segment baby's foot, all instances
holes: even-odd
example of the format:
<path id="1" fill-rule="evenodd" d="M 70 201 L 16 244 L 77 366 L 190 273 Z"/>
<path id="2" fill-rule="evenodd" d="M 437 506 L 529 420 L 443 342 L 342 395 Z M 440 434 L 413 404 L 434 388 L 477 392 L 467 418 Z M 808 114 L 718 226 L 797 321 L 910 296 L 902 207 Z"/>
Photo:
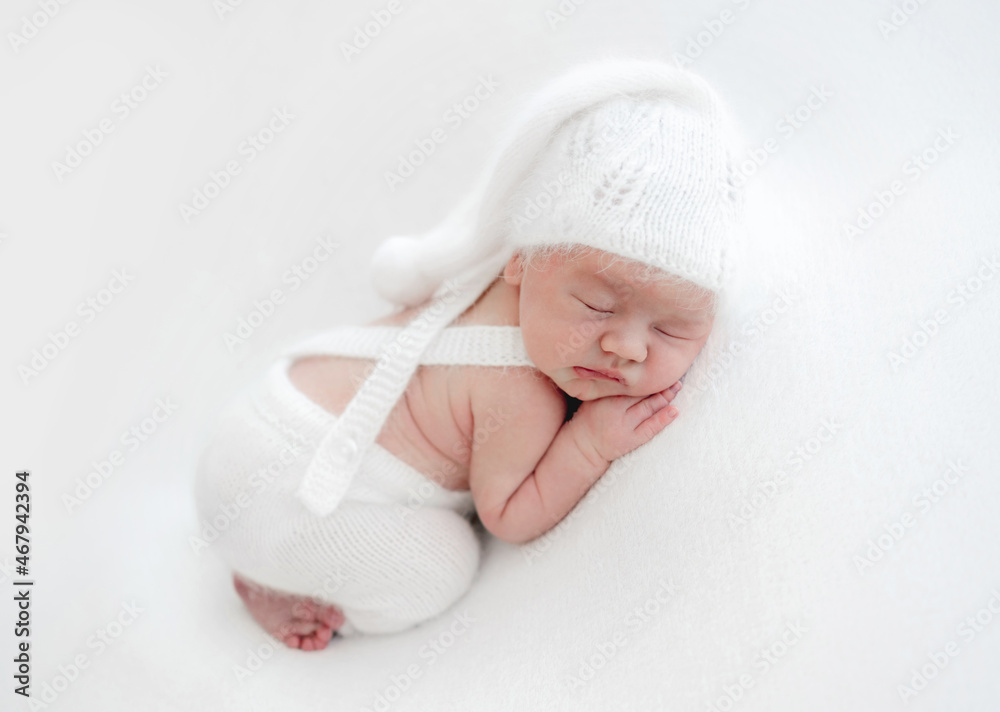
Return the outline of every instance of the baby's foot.
<path id="1" fill-rule="evenodd" d="M 324 649 L 336 631 L 344 624 L 344 617 L 341 611 L 333 606 L 313 599 L 268 588 L 233 573 L 234 586 L 255 620 L 270 634 L 290 647 L 307 651 Z"/>

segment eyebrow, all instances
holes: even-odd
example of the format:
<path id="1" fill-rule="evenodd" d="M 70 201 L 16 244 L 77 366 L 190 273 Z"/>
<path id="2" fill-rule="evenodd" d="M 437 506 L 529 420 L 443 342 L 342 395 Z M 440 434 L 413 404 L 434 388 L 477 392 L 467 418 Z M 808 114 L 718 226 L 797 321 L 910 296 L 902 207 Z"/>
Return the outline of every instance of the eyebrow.
<path id="1" fill-rule="evenodd" d="M 606 274 L 602 271 L 598 272 L 590 273 L 593 277 L 595 277 L 601 281 L 606 285 L 613 288 L 623 283 L 621 281 Z"/>

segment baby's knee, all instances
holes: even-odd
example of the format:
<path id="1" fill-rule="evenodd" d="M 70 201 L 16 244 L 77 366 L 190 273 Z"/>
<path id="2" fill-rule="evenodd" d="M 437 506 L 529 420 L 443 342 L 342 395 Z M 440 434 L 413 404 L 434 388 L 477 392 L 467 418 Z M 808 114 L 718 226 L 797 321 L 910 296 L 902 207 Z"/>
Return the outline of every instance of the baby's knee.
<path id="1" fill-rule="evenodd" d="M 381 584 L 356 597 L 347 596 L 343 600 L 345 613 L 359 631 L 369 633 L 398 632 L 440 615 L 457 601 L 467 592 L 475 577 L 480 559 L 480 540 L 467 520 L 453 511 L 427 507 L 410 514 L 400 528 L 386 527 L 379 538 L 386 542 L 394 540 L 395 546 L 382 548 L 387 560 L 368 563 L 380 567 Z M 383 508 L 387 514 L 392 508 Z"/>
<path id="2" fill-rule="evenodd" d="M 422 618 L 433 617 L 451 605 L 468 590 L 477 572 L 480 559 L 480 541 L 468 520 L 453 511 L 432 507 L 424 507 L 412 513 L 404 520 L 395 519 L 395 527 L 387 522 L 375 536 L 383 542 L 381 551 L 387 558 L 378 564 L 385 567 L 382 576 L 395 581 L 387 587 L 394 590 L 398 600 L 412 614 Z M 386 516 L 398 517 L 393 508 L 382 508 Z"/>
<path id="3" fill-rule="evenodd" d="M 453 572 L 455 582 L 464 581 L 466 587 L 477 570 L 480 558 L 481 543 L 469 520 L 453 511 L 439 508 L 427 507 L 413 514 L 413 521 L 410 526 L 413 537 L 425 542 L 420 554 L 436 561 L 436 568 Z"/>

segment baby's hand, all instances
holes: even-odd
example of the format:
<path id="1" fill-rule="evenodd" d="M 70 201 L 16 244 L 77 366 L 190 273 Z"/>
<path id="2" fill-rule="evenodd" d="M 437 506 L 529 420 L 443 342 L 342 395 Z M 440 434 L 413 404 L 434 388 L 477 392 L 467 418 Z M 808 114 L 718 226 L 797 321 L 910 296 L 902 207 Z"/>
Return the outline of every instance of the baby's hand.
<path id="1" fill-rule="evenodd" d="M 666 390 L 644 397 L 622 396 L 609 396 L 583 402 L 570 422 L 575 424 L 577 445 L 588 459 L 596 465 L 608 463 L 647 442 L 675 419 L 678 413 L 676 408 L 669 405 L 683 385 L 678 381 Z"/>

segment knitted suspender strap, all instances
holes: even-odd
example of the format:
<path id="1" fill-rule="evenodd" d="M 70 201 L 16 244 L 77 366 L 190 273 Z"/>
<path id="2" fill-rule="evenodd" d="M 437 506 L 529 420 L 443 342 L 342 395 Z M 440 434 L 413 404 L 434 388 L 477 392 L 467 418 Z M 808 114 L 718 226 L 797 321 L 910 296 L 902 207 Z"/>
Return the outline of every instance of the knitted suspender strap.
<path id="1" fill-rule="evenodd" d="M 398 339 L 387 345 L 372 374 L 365 382 L 321 443 L 308 467 L 296 495 L 307 509 L 320 516 L 325 516 L 334 510 L 343 499 L 365 454 L 375 440 L 389 414 L 404 392 L 417 367 L 422 353 L 440 331 L 473 304 L 495 279 L 506 258 L 502 251 L 453 280 L 447 281 L 435 291 L 430 304 L 401 331 Z"/>
<path id="2" fill-rule="evenodd" d="M 465 325 L 445 327 L 419 357 L 419 365 L 475 365 L 500 367 L 505 366 L 533 366 L 524 345 L 520 327 L 491 325 Z M 312 337 L 283 352 L 284 356 L 297 357 L 324 354 L 354 358 L 379 359 L 392 342 L 399 340 L 404 327 L 387 325 L 363 326 L 339 326 Z"/>

